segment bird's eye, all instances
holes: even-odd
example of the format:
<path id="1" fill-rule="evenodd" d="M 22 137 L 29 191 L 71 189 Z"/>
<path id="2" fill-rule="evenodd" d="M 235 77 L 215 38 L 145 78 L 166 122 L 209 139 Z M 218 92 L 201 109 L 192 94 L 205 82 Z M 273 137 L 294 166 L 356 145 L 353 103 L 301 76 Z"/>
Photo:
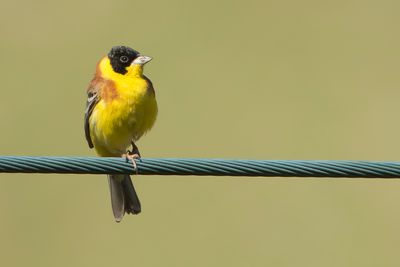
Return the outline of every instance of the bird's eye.
<path id="1" fill-rule="evenodd" d="M 122 56 L 121 55 L 120 60 L 122 63 L 127 63 L 129 60 L 130 59 L 126 56 Z"/>

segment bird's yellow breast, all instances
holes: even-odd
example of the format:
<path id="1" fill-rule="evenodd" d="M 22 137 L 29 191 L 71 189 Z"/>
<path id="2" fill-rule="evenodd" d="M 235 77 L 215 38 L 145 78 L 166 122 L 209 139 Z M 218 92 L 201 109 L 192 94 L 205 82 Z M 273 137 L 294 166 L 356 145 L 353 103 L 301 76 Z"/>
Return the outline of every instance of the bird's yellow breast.
<path id="1" fill-rule="evenodd" d="M 130 67 L 127 74 L 124 75 L 114 72 L 107 57 L 99 63 L 99 69 L 104 80 L 113 82 L 102 88 L 100 93 L 101 98 L 95 107 L 89 121 L 90 131 L 94 146 L 98 154 L 102 156 L 119 156 L 125 152 L 131 141 L 135 141 L 152 128 L 157 116 L 157 105 L 154 92 L 150 83 L 142 75 L 142 71 L 141 66 Z M 113 86 L 108 85 L 113 83 Z"/>

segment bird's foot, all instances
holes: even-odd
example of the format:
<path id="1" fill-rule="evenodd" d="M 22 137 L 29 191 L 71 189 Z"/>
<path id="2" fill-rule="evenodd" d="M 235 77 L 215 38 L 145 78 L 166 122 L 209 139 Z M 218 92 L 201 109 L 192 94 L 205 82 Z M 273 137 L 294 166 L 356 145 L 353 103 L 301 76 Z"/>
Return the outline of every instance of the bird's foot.
<path id="1" fill-rule="evenodd" d="M 136 172 L 136 174 L 138 174 L 138 170 L 136 162 L 136 160 L 140 160 L 141 158 L 141 156 L 138 148 L 132 140 L 131 144 L 132 146 L 132 150 L 127 150 L 127 153 L 122 155 L 127 159 L 127 161 L 131 160 L 133 165 Z"/>
<path id="2" fill-rule="evenodd" d="M 137 175 L 138 173 L 138 168 L 136 163 L 136 159 L 137 160 L 141 158 L 139 153 L 135 153 L 131 151 L 128 150 L 127 153 L 123 154 L 122 157 L 124 157 L 127 161 L 131 161 L 136 173 Z"/>

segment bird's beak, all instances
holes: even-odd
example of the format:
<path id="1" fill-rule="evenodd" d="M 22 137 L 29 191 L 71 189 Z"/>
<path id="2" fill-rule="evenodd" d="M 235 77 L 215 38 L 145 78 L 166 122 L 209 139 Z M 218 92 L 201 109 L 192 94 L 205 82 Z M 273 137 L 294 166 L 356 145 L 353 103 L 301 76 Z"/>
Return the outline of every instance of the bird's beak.
<path id="1" fill-rule="evenodd" d="M 140 56 L 136 58 L 131 64 L 132 65 L 136 64 L 139 65 L 144 65 L 150 61 L 152 60 L 152 58 L 148 56 Z"/>

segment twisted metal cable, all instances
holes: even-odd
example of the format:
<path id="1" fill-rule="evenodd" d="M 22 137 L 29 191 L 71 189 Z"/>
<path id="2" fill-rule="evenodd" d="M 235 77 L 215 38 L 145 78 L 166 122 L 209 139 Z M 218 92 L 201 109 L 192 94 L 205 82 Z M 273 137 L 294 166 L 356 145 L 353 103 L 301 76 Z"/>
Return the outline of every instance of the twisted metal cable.
<path id="1" fill-rule="evenodd" d="M 236 160 L 214 159 L 189 159 L 167 158 L 146 158 L 136 161 L 137 166 L 137 170 L 134 169 L 133 164 L 125 159 L 121 158 L 79 157 L 40 157 L 18 156 L 0 156 L 0 173 L 57 173 L 80 174 L 130 174 L 151 175 L 185 175 L 208 176 L 226 176 L 303 177 L 339 177 L 362 178 L 400 178 L 400 162 L 353 161 L 303 160 Z"/>

